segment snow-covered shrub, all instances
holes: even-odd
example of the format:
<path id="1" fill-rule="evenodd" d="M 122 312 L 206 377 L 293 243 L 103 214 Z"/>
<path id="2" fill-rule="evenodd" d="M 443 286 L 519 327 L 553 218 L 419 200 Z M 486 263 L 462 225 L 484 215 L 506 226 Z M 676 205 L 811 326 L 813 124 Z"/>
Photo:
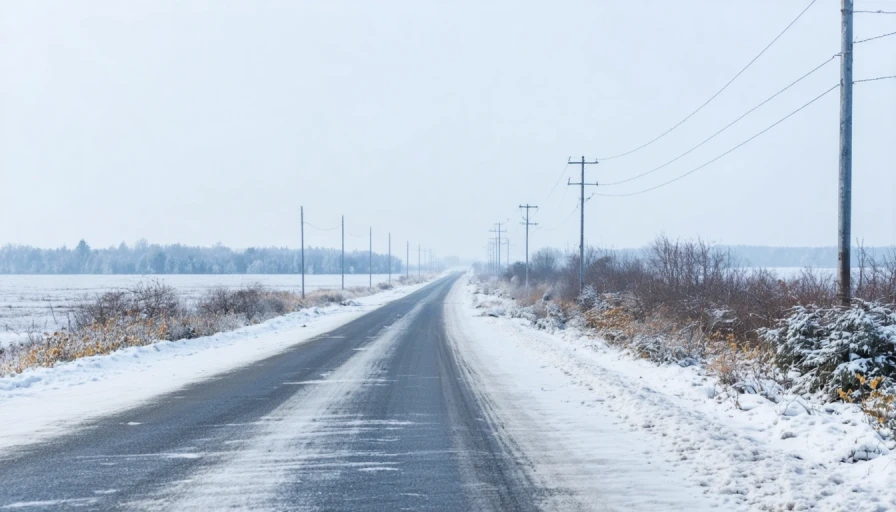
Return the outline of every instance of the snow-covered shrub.
<path id="1" fill-rule="evenodd" d="M 554 331 L 564 329 L 571 318 L 571 312 L 568 305 L 557 301 L 551 301 L 543 304 L 543 317 L 539 318 L 535 324 L 537 328 L 549 331 Z"/>
<path id="2" fill-rule="evenodd" d="M 785 371 L 792 372 L 792 391 L 800 393 L 822 392 L 831 401 L 841 396 L 841 391 L 848 395 L 858 397 L 866 386 L 859 378 L 874 379 L 878 377 L 886 379 L 896 378 L 896 312 L 891 306 L 855 300 L 849 308 L 823 308 L 808 306 L 796 306 L 789 316 L 782 320 L 777 329 L 764 329 L 759 332 L 762 338 L 774 344 L 777 354 L 775 363 Z"/>
<path id="3" fill-rule="evenodd" d="M 587 285 L 579 295 L 578 300 L 579 307 L 584 311 L 588 311 L 594 307 L 600 298 L 598 293 L 592 285 Z"/>

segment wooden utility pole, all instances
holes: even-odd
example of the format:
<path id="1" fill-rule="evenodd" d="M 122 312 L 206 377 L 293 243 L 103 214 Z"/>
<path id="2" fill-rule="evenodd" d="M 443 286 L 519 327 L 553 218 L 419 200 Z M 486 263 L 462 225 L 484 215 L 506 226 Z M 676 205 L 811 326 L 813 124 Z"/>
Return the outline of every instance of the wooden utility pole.
<path id="1" fill-rule="evenodd" d="M 530 209 L 538 210 L 538 206 L 526 204 L 525 205 L 520 205 L 519 209 L 525 209 L 525 220 L 522 224 L 526 226 L 525 245 L 525 286 L 527 290 L 529 286 L 529 227 L 538 225 L 529 221 Z"/>
<path id="2" fill-rule="evenodd" d="M 570 159 L 567 163 L 580 163 L 581 167 L 581 181 L 578 183 L 573 183 L 568 180 L 568 185 L 580 186 L 580 248 L 579 275 L 579 288 L 580 294 L 584 289 L 584 206 L 585 198 L 584 194 L 585 186 L 598 186 L 598 182 L 592 183 L 585 183 L 585 166 L 590 165 L 597 164 L 598 160 L 590 161 L 586 161 L 583 155 L 580 162 L 574 162 Z"/>
<path id="3" fill-rule="evenodd" d="M 841 85 L 840 130 L 838 225 L 838 261 L 840 296 L 842 304 L 849 305 L 851 298 L 851 261 L 850 257 L 851 229 L 852 137 L 853 83 L 853 18 L 854 4 L 853 0 L 842 0 L 841 51 Z"/>

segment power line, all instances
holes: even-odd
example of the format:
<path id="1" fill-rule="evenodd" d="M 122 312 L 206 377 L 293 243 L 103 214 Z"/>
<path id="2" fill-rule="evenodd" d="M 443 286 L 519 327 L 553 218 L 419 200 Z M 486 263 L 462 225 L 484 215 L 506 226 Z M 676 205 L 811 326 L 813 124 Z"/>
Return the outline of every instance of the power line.
<path id="1" fill-rule="evenodd" d="M 888 79 L 892 79 L 896 78 L 896 75 L 891 75 L 889 76 L 884 76 L 866 79 L 854 80 L 853 83 L 858 83 L 869 82 Z"/>
<path id="2" fill-rule="evenodd" d="M 342 226 L 339 225 L 335 226 L 331 228 L 321 228 L 316 226 L 309 222 L 305 221 L 304 220 L 304 225 L 310 226 L 314 229 L 321 231 L 330 231 L 338 229 Z"/>
<path id="3" fill-rule="evenodd" d="M 768 50 L 808 11 L 817 0 L 811 0 L 807 6 L 764 48 L 757 55 L 720 89 L 701 105 L 682 120 L 655 138 L 631 150 L 612 156 L 598 158 L 598 160 L 610 160 L 629 155 L 650 145 L 664 137 L 682 125 L 708 105 L 724 91 L 749 68 Z"/>
<path id="4" fill-rule="evenodd" d="M 874 11 L 870 10 L 857 10 L 852 12 L 855 14 L 896 14 L 896 11 L 888 11 L 878 10 Z"/>
<path id="5" fill-rule="evenodd" d="M 853 44 L 859 44 L 879 39 L 891 36 L 896 35 L 896 32 L 891 32 L 889 33 L 888 33 L 872 37 L 860 40 L 856 40 Z"/>
<path id="6" fill-rule="evenodd" d="M 717 161 L 750 142 L 767 132 L 828 94 L 832 91 L 840 87 L 839 83 L 829 89 L 771 125 L 746 140 L 707 162 L 677 177 L 652 187 L 635 192 L 622 194 L 604 194 L 600 193 L 595 195 L 606 197 L 627 197 L 642 194 L 662 187 L 684 178 L 704 168 Z"/>
<path id="7" fill-rule="evenodd" d="M 561 172 L 550 191 L 548 195 L 545 199 L 545 201 L 550 198 L 553 193 L 565 174 L 567 166 L 570 164 L 566 163 L 565 163 L 562 168 Z"/>
<path id="8" fill-rule="evenodd" d="M 668 166 L 691 153 L 704 145 L 752 113 L 814 73 L 833 61 L 840 54 L 837 54 L 816 67 L 773 95 L 766 99 L 695 146 L 659 166 L 629 178 L 615 182 L 601 183 L 601 186 L 610 186 L 623 184 L 651 174 Z"/>
<path id="9" fill-rule="evenodd" d="M 566 218 L 562 221 L 553 227 L 549 228 L 540 228 L 536 227 L 534 231 L 555 231 L 559 229 L 565 225 L 579 209 L 578 201 L 574 208 Z"/>

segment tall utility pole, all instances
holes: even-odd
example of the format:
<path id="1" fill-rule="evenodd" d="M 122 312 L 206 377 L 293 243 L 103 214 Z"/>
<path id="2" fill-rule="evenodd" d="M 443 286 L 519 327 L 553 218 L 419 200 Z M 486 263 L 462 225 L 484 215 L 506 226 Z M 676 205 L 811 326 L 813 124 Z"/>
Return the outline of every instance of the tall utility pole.
<path id="1" fill-rule="evenodd" d="M 496 258 L 497 256 L 496 265 L 496 275 L 499 275 L 501 270 L 501 260 L 500 256 L 501 250 L 501 243 L 502 223 L 498 222 L 497 225 L 497 230 L 489 230 L 493 233 L 497 233 Z"/>
<path id="2" fill-rule="evenodd" d="M 344 214 L 341 218 L 341 237 L 342 241 L 341 250 L 341 287 L 344 291 L 345 260 L 345 246 L 344 242 L 345 238 L 344 239 L 345 234 L 344 229 Z"/>
<path id="3" fill-rule="evenodd" d="M 302 276 L 301 281 L 301 296 L 304 300 L 305 296 L 305 269 L 304 246 L 304 223 L 303 206 L 300 207 L 301 239 L 301 272 Z"/>
<path id="4" fill-rule="evenodd" d="M 418 277 L 422 276 L 421 275 L 421 247 L 419 243 L 418 245 Z"/>
<path id="5" fill-rule="evenodd" d="M 839 189 L 838 259 L 839 273 L 840 297 L 843 305 L 849 305 L 851 297 L 851 262 L 850 255 L 851 233 L 851 195 L 852 167 L 852 121 L 853 99 L 853 23 L 854 0 L 842 0 L 841 53 L 841 97 L 840 120 Z"/>
<path id="6" fill-rule="evenodd" d="M 388 236 L 388 268 L 389 266 L 388 275 L 388 282 L 391 286 L 392 263 L 391 258 L 391 233 L 389 233 Z"/>
<path id="7" fill-rule="evenodd" d="M 598 186 L 598 182 L 592 183 L 585 183 L 585 166 L 590 165 L 597 164 L 598 160 L 590 161 L 586 161 L 583 155 L 580 162 L 574 162 L 570 159 L 567 163 L 571 164 L 576 163 L 581 163 L 581 181 L 578 183 L 573 183 L 568 180 L 568 185 L 580 186 L 580 249 L 579 276 L 580 294 L 584 289 L 584 204 L 585 200 L 584 193 L 586 185 L 591 186 Z"/>
<path id="8" fill-rule="evenodd" d="M 409 254 L 409 241 L 410 240 L 406 241 L 406 258 L 405 262 L 406 272 L 406 278 L 409 278 L 409 269 L 410 265 Z"/>
<path id="9" fill-rule="evenodd" d="M 369 288 L 373 289 L 372 288 L 372 227 L 369 228 Z"/>
<path id="10" fill-rule="evenodd" d="M 520 205 L 519 209 L 525 209 L 525 223 L 520 223 L 526 226 L 525 244 L 525 284 L 527 290 L 529 286 L 529 227 L 538 225 L 539 224 L 530 222 L 529 218 L 530 210 L 534 209 L 538 210 L 538 206 L 527 204 L 525 205 Z"/>
<path id="11" fill-rule="evenodd" d="M 510 242 L 509 238 L 505 238 L 505 242 L 507 247 L 506 258 L 506 264 L 509 270 L 511 264 L 510 253 Z"/>

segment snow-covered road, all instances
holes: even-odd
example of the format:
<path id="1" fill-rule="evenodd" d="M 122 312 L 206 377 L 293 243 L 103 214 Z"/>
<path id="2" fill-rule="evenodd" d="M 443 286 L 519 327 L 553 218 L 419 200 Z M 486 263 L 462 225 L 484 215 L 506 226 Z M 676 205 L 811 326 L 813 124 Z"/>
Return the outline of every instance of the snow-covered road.
<path id="1" fill-rule="evenodd" d="M 632 359 L 597 340 L 566 331 L 553 334 L 535 330 L 523 319 L 484 316 L 472 287 L 458 275 L 424 286 L 372 296 L 354 308 L 290 316 L 212 338 L 133 349 L 0 380 L 0 508 L 56 509 L 88 506 L 92 509 L 203 510 L 226 508 L 274 510 L 551 510 L 563 511 L 772 510 L 819 510 L 882 511 L 896 508 L 890 454 L 857 465 L 840 462 L 849 447 L 869 442 L 874 432 L 847 408 L 821 412 L 793 401 L 777 405 L 751 395 L 722 400 L 712 379 L 693 368 L 658 366 Z"/>

